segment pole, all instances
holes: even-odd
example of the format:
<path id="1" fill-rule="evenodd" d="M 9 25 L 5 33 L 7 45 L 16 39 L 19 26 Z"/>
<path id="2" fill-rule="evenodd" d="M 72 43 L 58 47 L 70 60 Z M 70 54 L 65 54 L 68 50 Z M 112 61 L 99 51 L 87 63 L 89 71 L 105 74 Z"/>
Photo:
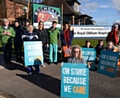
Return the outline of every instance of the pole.
<path id="1" fill-rule="evenodd" d="M 61 29 L 63 29 L 63 4 L 61 4 L 61 16 L 62 14 L 61 21 Z"/>
<path id="2" fill-rule="evenodd" d="M 108 24 L 108 14 L 107 16 L 107 26 Z"/>
<path id="3" fill-rule="evenodd" d="M 61 4 L 61 32 L 63 29 L 63 4 Z M 62 56 L 63 58 L 62 49 L 60 38 L 59 39 L 59 43 L 61 47 L 60 48 L 60 52 L 59 50 L 60 56 L 60 61 L 61 63 L 63 59 Z"/>
<path id="4" fill-rule="evenodd" d="M 30 1 L 28 0 L 27 7 L 27 12 L 26 19 L 30 18 L 29 17 L 29 13 L 30 5 Z"/>

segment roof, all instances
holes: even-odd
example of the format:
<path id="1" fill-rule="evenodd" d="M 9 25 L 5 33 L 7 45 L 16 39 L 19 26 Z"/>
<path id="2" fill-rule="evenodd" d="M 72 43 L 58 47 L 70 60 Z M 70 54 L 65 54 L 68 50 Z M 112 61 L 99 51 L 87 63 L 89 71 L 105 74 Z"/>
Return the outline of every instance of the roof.
<path id="1" fill-rule="evenodd" d="M 9 0 L 13 2 L 14 2 L 27 6 L 27 1 L 25 0 Z"/>
<path id="2" fill-rule="evenodd" d="M 73 7 L 71 7 L 67 4 L 66 0 L 42 0 L 44 1 L 40 4 L 42 4 L 50 6 L 60 7 L 61 8 L 62 3 L 63 5 L 63 14 L 66 15 L 74 15 L 78 16 L 82 14 L 79 12 L 73 11 L 75 10 L 71 8 Z"/>
<path id="3" fill-rule="evenodd" d="M 66 0 L 67 3 L 72 4 L 75 2 L 79 4 L 80 5 L 82 4 L 77 0 Z"/>
<path id="4" fill-rule="evenodd" d="M 78 17 L 80 18 L 86 17 L 91 19 L 94 18 L 86 14 L 83 14 Z"/>

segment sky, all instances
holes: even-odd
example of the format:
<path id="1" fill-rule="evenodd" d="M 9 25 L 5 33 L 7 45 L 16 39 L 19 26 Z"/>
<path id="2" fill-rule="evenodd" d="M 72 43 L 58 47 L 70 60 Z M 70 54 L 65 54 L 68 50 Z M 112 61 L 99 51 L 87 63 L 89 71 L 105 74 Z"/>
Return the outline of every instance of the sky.
<path id="1" fill-rule="evenodd" d="M 80 8 L 80 12 L 83 14 L 87 14 L 93 17 L 93 21 L 94 19 L 97 23 L 97 25 L 111 25 L 116 22 L 120 22 L 120 0 L 79 0 L 79 1 L 81 4 Z"/>

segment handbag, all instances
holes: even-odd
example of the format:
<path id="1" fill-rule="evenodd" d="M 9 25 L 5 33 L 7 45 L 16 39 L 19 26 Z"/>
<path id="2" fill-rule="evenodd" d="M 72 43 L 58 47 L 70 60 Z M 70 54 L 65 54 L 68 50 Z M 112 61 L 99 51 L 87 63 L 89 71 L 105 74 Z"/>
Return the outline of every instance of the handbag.
<path id="1" fill-rule="evenodd" d="M 71 55 L 71 48 L 67 46 L 63 46 L 63 49 L 64 57 L 70 57 Z"/>

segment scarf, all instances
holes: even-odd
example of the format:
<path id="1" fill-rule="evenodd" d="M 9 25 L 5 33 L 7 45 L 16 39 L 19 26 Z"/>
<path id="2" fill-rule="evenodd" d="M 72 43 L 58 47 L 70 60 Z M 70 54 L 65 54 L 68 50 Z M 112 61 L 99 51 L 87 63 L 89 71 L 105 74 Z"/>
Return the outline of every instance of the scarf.
<path id="1" fill-rule="evenodd" d="M 64 39 L 67 45 L 69 44 L 70 38 L 70 30 L 64 30 Z"/>
<path id="2" fill-rule="evenodd" d="M 118 31 L 115 31 L 114 29 L 113 33 L 114 39 L 115 43 L 114 41 L 115 45 L 118 44 Z"/>
<path id="3" fill-rule="evenodd" d="M 119 41 L 118 40 L 118 34 L 117 33 L 119 32 L 114 30 L 110 33 L 109 40 L 113 41 L 115 45 L 117 45 Z"/>

